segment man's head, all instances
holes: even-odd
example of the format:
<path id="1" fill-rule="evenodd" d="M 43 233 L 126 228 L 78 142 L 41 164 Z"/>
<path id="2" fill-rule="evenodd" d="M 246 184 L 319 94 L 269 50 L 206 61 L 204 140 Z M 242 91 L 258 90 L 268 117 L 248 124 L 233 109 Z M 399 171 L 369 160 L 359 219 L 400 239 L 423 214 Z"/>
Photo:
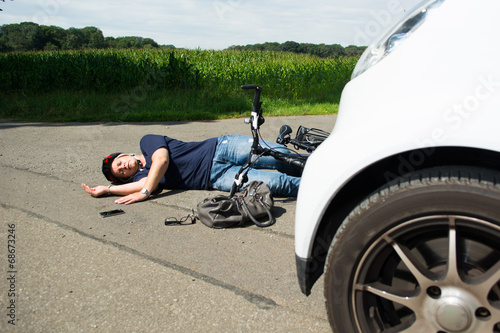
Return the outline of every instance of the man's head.
<path id="1" fill-rule="evenodd" d="M 132 178 L 139 170 L 141 166 L 139 161 L 134 155 L 130 154 L 117 153 L 113 153 L 103 159 L 102 166 L 102 171 L 106 178 L 110 181 L 116 183 L 125 183 L 130 182 Z"/>

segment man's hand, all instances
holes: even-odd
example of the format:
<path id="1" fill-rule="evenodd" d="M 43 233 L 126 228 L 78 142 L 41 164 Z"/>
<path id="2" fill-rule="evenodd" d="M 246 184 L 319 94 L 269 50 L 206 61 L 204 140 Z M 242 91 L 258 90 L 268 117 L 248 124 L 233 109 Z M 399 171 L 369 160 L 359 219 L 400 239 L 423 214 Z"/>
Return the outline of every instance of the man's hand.
<path id="1" fill-rule="evenodd" d="M 148 197 L 147 195 L 140 192 L 138 192 L 120 198 L 116 200 L 115 201 L 116 204 L 124 204 L 126 205 L 146 200 Z"/>
<path id="2" fill-rule="evenodd" d="M 104 195 L 108 193 L 108 188 L 105 186 L 97 186 L 92 188 L 86 184 L 84 184 L 82 183 L 81 185 L 84 190 L 92 196 L 94 197 L 98 197 Z"/>

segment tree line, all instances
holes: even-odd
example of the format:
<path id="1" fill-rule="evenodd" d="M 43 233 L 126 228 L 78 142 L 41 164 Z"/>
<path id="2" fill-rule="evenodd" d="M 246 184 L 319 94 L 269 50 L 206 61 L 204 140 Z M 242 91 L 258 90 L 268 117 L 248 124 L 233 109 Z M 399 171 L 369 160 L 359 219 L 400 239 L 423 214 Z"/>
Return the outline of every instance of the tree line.
<path id="1" fill-rule="evenodd" d="M 232 46 L 227 49 L 236 50 L 249 50 L 272 51 L 291 52 L 301 54 L 310 54 L 325 58 L 331 58 L 356 56 L 360 56 L 367 47 L 350 45 L 351 46 L 344 47 L 338 44 L 333 44 L 329 45 L 325 44 L 298 43 L 293 41 L 288 41 L 284 43 L 270 42 L 259 44 L 255 44 L 243 46 Z"/>
<path id="2" fill-rule="evenodd" d="M 21 51 L 42 51 L 65 50 L 94 49 L 117 48 L 158 48 L 161 46 L 150 38 L 134 37 L 121 37 L 117 38 L 104 36 L 101 30 L 95 27 L 75 28 L 64 29 L 60 27 L 54 26 L 39 25 L 31 22 L 25 22 L 17 24 L 8 24 L 0 26 L 0 52 Z"/>
<path id="3" fill-rule="evenodd" d="M 128 37 L 104 37 L 103 33 L 98 27 L 73 28 L 65 29 L 60 27 L 41 25 L 30 22 L 25 23 L 0 25 L 0 52 L 27 51 L 77 50 L 84 49 L 104 49 L 108 48 L 119 49 L 149 49 L 168 48 L 175 49 L 175 45 L 160 45 L 152 39 L 134 36 Z M 242 46 L 230 46 L 227 50 L 267 51 L 288 52 L 303 54 L 310 54 L 325 58 L 330 58 L 358 56 L 367 48 L 352 45 L 347 47 L 336 44 L 329 45 L 321 44 L 299 43 L 291 41 L 283 43 L 271 42 Z"/>

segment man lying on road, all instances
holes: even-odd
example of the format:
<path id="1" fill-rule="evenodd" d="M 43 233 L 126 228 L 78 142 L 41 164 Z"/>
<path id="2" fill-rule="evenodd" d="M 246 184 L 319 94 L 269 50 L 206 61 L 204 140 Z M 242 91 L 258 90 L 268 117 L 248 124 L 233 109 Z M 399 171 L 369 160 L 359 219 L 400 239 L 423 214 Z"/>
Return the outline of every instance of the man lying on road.
<path id="1" fill-rule="evenodd" d="M 236 174 L 242 165 L 247 162 L 253 139 L 249 137 L 240 135 L 228 135 L 199 142 L 184 142 L 165 136 L 148 134 L 141 139 L 140 144 L 142 155 L 115 153 L 108 156 L 102 161 L 102 170 L 106 178 L 113 183 L 112 185 L 91 187 L 86 184 L 82 184 L 83 189 L 94 197 L 105 195 L 114 195 L 123 196 L 114 202 L 121 204 L 129 204 L 146 200 L 152 192 L 158 189 L 187 189 L 204 190 L 213 189 L 225 191 L 230 191 Z M 248 173 L 249 181 L 257 180 L 262 181 L 269 186 L 274 195 L 283 196 L 297 196 L 300 180 L 300 172 L 285 163 L 268 156 L 262 156 Z M 264 144 L 283 153 L 290 153 L 287 147 L 276 143 L 264 142 Z M 274 170 L 279 172 L 261 170 L 263 169 Z"/>

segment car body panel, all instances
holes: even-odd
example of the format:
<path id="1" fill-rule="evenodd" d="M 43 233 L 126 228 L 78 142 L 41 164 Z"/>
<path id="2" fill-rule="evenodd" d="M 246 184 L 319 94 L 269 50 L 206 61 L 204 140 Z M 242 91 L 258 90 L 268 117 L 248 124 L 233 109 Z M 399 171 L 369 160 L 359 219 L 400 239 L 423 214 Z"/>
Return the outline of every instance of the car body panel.
<path id="1" fill-rule="evenodd" d="M 500 11 L 500 2 L 484 1 L 447 0 L 433 12 L 419 29 L 385 58 L 347 84 L 343 92 L 336 122 L 330 137 L 310 156 L 303 174 L 297 202 L 295 230 L 295 248 L 297 259 L 303 261 L 314 260 L 313 245 L 325 213 L 336 196 L 353 178 L 371 165 L 388 157 L 404 152 L 435 147 L 467 147 L 500 152 L 500 140 L 496 139 L 500 122 L 500 66 L 497 57 L 500 52 L 500 44 L 496 41 L 500 28 L 500 24 L 496 16 Z M 305 272 L 298 272 L 299 280 L 304 279 Z"/>

